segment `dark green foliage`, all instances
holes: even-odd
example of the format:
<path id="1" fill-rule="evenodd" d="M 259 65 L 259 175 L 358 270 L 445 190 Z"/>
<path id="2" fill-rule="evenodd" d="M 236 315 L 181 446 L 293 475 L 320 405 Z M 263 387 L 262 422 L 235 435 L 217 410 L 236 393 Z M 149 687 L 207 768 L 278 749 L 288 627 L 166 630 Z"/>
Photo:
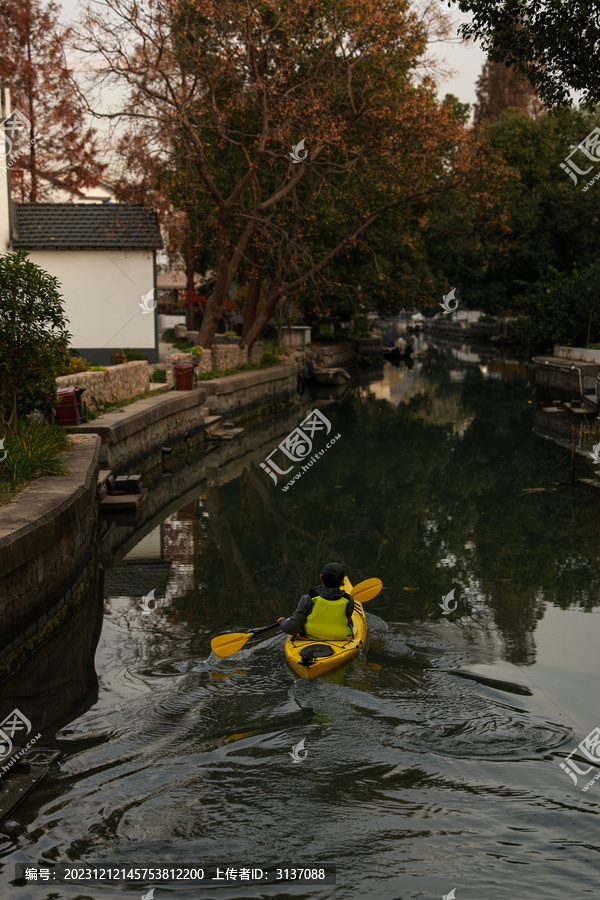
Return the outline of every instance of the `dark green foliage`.
<path id="1" fill-rule="evenodd" d="M 469 19 L 459 30 L 464 36 L 478 39 L 491 60 L 512 66 L 517 74 L 529 81 L 547 107 L 573 102 L 570 93 L 574 90 L 583 93 L 582 102 L 593 104 L 600 102 L 600 67 L 597 50 L 600 43 L 600 21 L 597 4 L 593 2 L 566 3 L 562 0 L 460 0 L 453 0 L 462 11 L 470 14 Z"/>
<path id="2" fill-rule="evenodd" d="M 71 358 L 67 350 L 70 335 L 65 327 L 65 320 L 58 280 L 30 261 L 24 250 L 0 256 L 0 433 L 4 434 L 7 429 L 15 437 L 18 417 L 37 408 L 47 409 L 56 391 L 56 377 L 63 367 L 69 364 Z"/>

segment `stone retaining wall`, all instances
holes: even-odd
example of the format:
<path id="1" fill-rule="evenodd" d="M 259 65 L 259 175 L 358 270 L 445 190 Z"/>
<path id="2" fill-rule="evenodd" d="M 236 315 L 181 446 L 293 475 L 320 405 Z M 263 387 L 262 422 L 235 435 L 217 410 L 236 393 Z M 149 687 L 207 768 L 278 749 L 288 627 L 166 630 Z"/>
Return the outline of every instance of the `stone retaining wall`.
<path id="1" fill-rule="evenodd" d="M 94 545 L 97 516 L 96 486 L 100 455 L 100 439 L 93 434 L 78 438 L 75 448 L 63 452 L 62 457 L 70 471 L 70 475 L 36 479 L 16 496 L 15 502 L 0 508 L 0 679 L 6 677 L 59 628 L 70 608 L 81 599 L 90 568 L 87 563 Z"/>
<path id="2" fill-rule="evenodd" d="M 269 407 L 288 402 L 298 394 L 298 385 L 299 361 L 294 356 L 286 358 L 285 362 L 271 368 L 247 372 L 203 382 L 203 387 L 207 393 L 206 404 L 211 413 L 230 418 L 236 418 L 262 407 Z"/>
<path id="3" fill-rule="evenodd" d="M 351 361 L 355 358 L 355 349 L 354 342 L 343 342 L 330 345 L 311 345 L 314 361 L 314 365 L 318 367 L 328 367 L 339 366 Z"/>
<path id="4" fill-rule="evenodd" d="M 197 372 L 202 373 L 210 371 L 224 371 L 230 368 L 234 368 L 249 361 L 247 348 L 241 348 L 235 345 L 227 344 L 217 344 L 211 349 L 205 349 L 198 355 L 182 352 L 175 352 L 170 356 L 166 356 L 167 378 L 167 384 L 172 385 L 174 380 L 172 369 L 173 364 L 182 363 L 197 363 Z M 250 362 L 261 363 L 263 356 L 263 342 L 256 342 L 250 352 Z"/>
<path id="5" fill-rule="evenodd" d="M 140 400 L 125 408 L 124 413 L 110 412 L 90 423 L 66 427 L 69 432 L 75 434 L 98 434 L 101 440 L 100 463 L 102 468 L 109 468 L 116 474 L 128 466 L 155 454 L 163 444 L 167 446 L 187 439 L 191 435 L 204 429 L 205 419 L 205 404 L 206 392 L 202 390 L 173 392 Z"/>
<path id="6" fill-rule="evenodd" d="M 56 379 L 58 388 L 71 387 L 81 387 L 86 389 L 82 399 L 88 406 L 92 406 L 94 397 L 106 403 L 124 400 L 149 391 L 149 369 L 148 362 L 144 360 L 108 367 L 104 372 L 85 372 L 64 376 L 60 376 Z"/>
<path id="7" fill-rule="evenodd" d="M 384 346 L 383 337 L 374 335 L 369 337 L 358 339 L 356 341 L 356 350 L 359 356 L 375 356 L 383 354 Z"/>
<path id="8" fill-rule="evenodd" d="M 248 353 L 247 348 L 241 348 L 234 345 L 218 344 L 212 347 L 212 361 L 213 371 L 223 371 L 234 368 L 248 362 Z"/>
<path id="9" fill-rule="evenodd" d="M 585 348 L 571 347 L 556 345 L 554 347 L 554 356 L 560 358 L 576 362 L 581 361 L 588 362 L 594 364 L 600 364 L 600 350 L 594 350 Z"/>

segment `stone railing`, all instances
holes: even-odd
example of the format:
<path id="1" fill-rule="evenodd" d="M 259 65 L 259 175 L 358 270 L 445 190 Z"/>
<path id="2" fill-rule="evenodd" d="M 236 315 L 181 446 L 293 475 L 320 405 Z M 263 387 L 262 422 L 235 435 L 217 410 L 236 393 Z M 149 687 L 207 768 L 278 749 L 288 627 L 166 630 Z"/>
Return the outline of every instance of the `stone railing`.
<path id="1" fill-rule="evenodd" d="M 60 376 L 56 379 L 58 388 L 73 387 L 80 387 L 86 389 L 82 399 L 89 406 L 93 405 L 92 397 L 106 403 L 128 399 L 139 394 L 143 394 L 149 392 L 149 372 L 148 361 L 142 360 L 108 367 L 105 371 L 93 372 L 83 372 L 64 376 Z"/>

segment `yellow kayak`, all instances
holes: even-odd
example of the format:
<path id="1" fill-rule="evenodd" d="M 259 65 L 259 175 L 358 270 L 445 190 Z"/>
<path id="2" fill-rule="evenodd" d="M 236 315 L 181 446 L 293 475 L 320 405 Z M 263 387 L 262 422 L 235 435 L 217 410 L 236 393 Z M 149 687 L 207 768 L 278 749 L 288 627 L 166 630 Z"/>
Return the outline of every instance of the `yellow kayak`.
<path id="1" fill-rule="evenodd" d="M 365 615 L 362 604 L 356 600 L 352 617 L 354 628 L 354 635 L 343 641 L 318 641 L 313 639 L 288 636 L 284 645 L 287 661 L 295 672 L 302 677 L 312 678 L 330 671 L 342 665 L 358 655 L 366 640 L 367 628 Z M 341 588 L 349 594 L 352 590 L 352 586 L 346 576 Z"/>

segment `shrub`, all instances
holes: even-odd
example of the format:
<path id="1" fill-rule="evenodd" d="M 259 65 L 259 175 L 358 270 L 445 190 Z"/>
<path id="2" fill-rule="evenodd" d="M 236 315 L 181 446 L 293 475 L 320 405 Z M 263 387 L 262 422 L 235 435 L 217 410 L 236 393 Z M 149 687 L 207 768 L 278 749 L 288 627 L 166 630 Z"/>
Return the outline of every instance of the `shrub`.
<path id="1" fill-rule="evenodd" d="M 67 330 L 59 282 L 28 258 L 23 250 L 0 256 L 0 434 L 7 430 L 16 438 L 18 418 L 40 406 L 46 406 L 56 387 L 55 377 L 70 360 L 67 350 L 70 335 Z"/>
<path id="2" fill-rule="evenodd" d="M 1 468 L 0 483 L 0 503 L 5 503 L 29 482 L 36 478 L 51 475 L 65 475 L 70 473 L 59 455 L 72 444 L 71 439 L 61 426 L 49 424 L 40 420 L 27 418 L 18 420 L 15 436 L 9 434 L 5 439 L 4 448 L 7 452 L 6 459 Z"/>
<path id="3" fill-rule="evenodd" d="M 104 366 L 100 365 L 94 366 L 90 365 L 88 369 L 88 371 L 94 372 L 95 371 L 104 371 L 108 370 Z"/>
<path id="4" fill-rule="evenodd" d="M 263 352 L 262 360 L 260 364 L 256 364 L 262 367 L 270 367 L 278 364 L 281 362 L 281 358 L 274 354 L 267 352 Z"/>
<path id="5" fill-rule="evenodd" d="M 162 336 L 162 340 L 167 343 L 175 343 L 176 339 L 175 335 L 174 328 L 168 328 L 163 332 Z"/>
<path id="6" fill-rule="evenodd" d="M 149 378 L 150 382 L 155 383 L 166 383 L 166 368 L 155 368 L 151 374 Z"/>
<path id="7" fill-rule="evenodd" d="M 87 371 L 89 367 L 89 362 L 78 355 L 72 355 L 67 364 L 62 366 L 56 375 L 61 376 L 75 374 L 82 372 Z"/>
<path id="8" fill-rule="evenodd" d="M 115 351 L 110 358 L 110 365 L 116 365 L 123 364 L 134 361 L 143 360 L 147 361 L 147 357 L 139 351 L 130 349 L 126 349 L 122 351 Z"/>

